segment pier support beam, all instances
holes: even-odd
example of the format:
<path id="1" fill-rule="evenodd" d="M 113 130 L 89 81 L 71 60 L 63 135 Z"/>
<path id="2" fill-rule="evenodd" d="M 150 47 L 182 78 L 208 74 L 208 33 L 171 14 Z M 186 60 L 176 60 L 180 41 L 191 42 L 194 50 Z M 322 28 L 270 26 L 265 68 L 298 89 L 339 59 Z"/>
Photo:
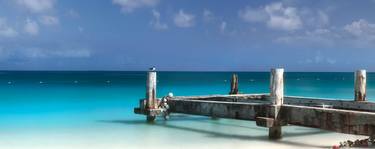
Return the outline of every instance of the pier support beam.
<path id="1" fill-rule="evenodd" d="M 233 74 L 231 80 L 231 89 L 229 94 L 233 95 L 234 94 L 238 94 L 238 75 L 237 74 Z"/>
<path id="2" fill-rule="evenodd" d="M 280 124 L 281 124 L 279 116 L 279 112 L 283 103 L 284 95 L 284 81 L 283 79 L 284 69 L 280 68 L 276 69 L 271 69 L 270 88 L 270 97 L 272 101 L 272 103 L 274 107 L 271 112 L 270 114 L 275 120 L 275 124 L 274 126 L 269 128 L 269 138 L 272 139 L 280 139 L 282 136 L 282 128 Z"/>
<path id="3" fill-rule="evenodd" d="M 355 73 L 355 86 L 354 84 L 355 101 L 366 101 L 366 70 L 357 70 Z"/>
<path id="4" fill-rule="evenodd" d="M 156 87 L 157 77 L 156 73 L 155 68 L 150 68 L 150 69 L 147 75 L 148 75 L 147 79 L 146 90 L 146 109 L 148 110 L 157 108 L 156 93 Z M 147 121 L 152 122 L 150 121 L 154 121 L 156 116 L 152 115 L 147 115 Z"/>

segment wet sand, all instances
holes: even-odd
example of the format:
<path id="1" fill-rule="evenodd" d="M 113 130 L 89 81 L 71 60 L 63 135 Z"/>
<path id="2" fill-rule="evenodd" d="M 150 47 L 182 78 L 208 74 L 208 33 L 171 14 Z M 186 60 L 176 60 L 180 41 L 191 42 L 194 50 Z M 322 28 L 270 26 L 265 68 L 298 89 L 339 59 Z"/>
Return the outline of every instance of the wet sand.
<path id="1" fill-rule="evenodd" d="M 352 140 L 365 138 L 365 136 L 356 136 L 330 132 L 317 129 L 293 126 L 289 126 L 283 127 L 283 138 L 277 141 L 268 139 L 268 128 L 256 127 L 255 122 L 224 119 L 213 120 L 207 117 L 184 115 L 173 115 L 169 121 L 165 121 L 160 119 L 153 124 L 146 123 L 142 116 L 135 118 L 124 119 L 118 118 L 91 120 L 78 125 L 62 126 L 23 128 L 21 127 L 16 130 L 4 130 L 0 135 L 0 144 L 1 148 L 14 149 L 64 149 L 68 148 L 73 149 L 81 149 L 85 148 L 94 149 L 151 149 L 159 148 L 164 149 L 188 148 L 201 149 L 207 149 L 211 148 L 220 149 L 237 148 L 235 149 L 256 148 L 330 148 L 341 141 L 350 139 Z"/>

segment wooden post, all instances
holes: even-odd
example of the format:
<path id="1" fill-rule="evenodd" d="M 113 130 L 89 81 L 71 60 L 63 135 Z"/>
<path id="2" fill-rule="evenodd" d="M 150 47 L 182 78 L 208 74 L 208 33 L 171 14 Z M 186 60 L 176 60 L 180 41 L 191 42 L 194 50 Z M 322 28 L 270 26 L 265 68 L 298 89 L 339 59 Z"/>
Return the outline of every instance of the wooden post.
<path id="1" fill-rule="evenodd" d="M 270 94 L 272 101 L 274 105 L 281 105 L 283 104 L 284 92 L 284 84 L 283 77 L 284 69 L 280 68 L 278 69 L 271 69 L 270 87 Z"/>
<path id="2" fill-rule="evenodd" d="M 275 126 L 269 128 L 269 138 L 272 139 L 280 139 L 282 135 L 282 127 L 279 125 L 277 125 L 281 123 L 278 122 L 279 120 L 278 114 L 283 103 L 284 93 L 284 84 L 283 77 L 284 69 L 280 68 L 276 69 L 271 69 L 270 88 L 270 94 L 271 98 L 274 108 L 272 108 L 271 114 L 272 116 L 275 120 Z"/>
<path id="3" fill-rule="evenodd" d="M 237 74 L 233 74 L 232 76 L 231 83 L 231 89 L 229 94 L 238 94 L 238 78 Z"/>
<path id="4" fill-rule="evenodd" d="M 146 88 L 146 101 L 147 99 L 146 106 L 147 110 L 153 109 L 157 108 L 156 93 L 156 85 L 157 77 L 156 72 L 154 66 L 152 69 L 151 67 L 148 73 Z M 148 115 L 147 117 L 147 121 L 153 121 L 155 120 L 155 116 Z"/>
<path id="5" fill-rule="evenodd" d="M 366 101 L 366 70 L 357 70 L 355 73 L 355 86 L 354 84 L 355 101 Z"/>

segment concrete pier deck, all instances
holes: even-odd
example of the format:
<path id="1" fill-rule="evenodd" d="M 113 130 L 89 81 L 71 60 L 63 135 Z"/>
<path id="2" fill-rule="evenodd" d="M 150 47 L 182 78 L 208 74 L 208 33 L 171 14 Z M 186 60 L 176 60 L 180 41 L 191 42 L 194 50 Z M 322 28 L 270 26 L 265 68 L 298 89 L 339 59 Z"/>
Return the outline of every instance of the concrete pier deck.
<path id="1" fill-rule="evenodd" d="M 156 98 L 156 73 L 154 70 L 149 72 L 147 87 L 146 99 L 140 99 L 140 107 L 134 109 L 134 113 L 147 115 L 147 121 L 154 121 L 157 116 L 164 116 L 167 120 L 170 114 L 178 113 L 207 116 L 217 118 L 223 118 L 256 121 L 257 126 L 269 128 L 269 139 L 278 139 L 282 137 L 282 126 L 292 125 L 322 129 L 335 132 L 358 135 L 363 135 L 373 137 L 375 136 L 375 103 L 366 101 L 366 73 L 362 70 L 356 72 L 355 91 L 355 99 L 352 101 L 347 101 L 336 99 L 328 99 L 309 97 L 304 97 L 284 96 L 283 69 L 271 69 L 270 90 L 270 94 L 236 94 L 238 90 L 237 82 L 238 80 L 237 76 L 232 77 L 232 82 L 230 95 L 187 96 L 166 96 L 160 99 Z"/>

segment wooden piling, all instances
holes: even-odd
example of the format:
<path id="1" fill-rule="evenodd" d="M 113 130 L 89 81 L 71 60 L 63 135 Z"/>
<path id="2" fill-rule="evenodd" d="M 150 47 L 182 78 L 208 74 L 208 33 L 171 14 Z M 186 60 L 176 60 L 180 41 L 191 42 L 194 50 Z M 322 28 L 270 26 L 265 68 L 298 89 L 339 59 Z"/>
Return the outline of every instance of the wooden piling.
<path id="1" fill-rule="evenodd" d="M 153 109 L 157 108 L 156 93 L 156 85 L 157 77 L 156 73 L 155 68 L 151 68 L 148 73 L 146 88 L 146 100 L 147 100 L 146 104 L 146 108 L 149 109 Z M 147 121 L 153 121 L 155 120 L 155 116 L 147 115 Z"/>
<path id="2" fill-rule="evenodd" d="M 357 70 L 355 73 L 355 86 L 354 84 L 355 101 L 366 101 L 366 70 Z"/>
<path id="3" fill-rule="evenodd" d="M 273 107 L 271 113 L 272 118 L 274 118 L 276 126 L 275 124 L 274 126 L 269 128 L 269 138 L 272 139 L 280 139 L 282 135 L 282 129 L 280 125 L 277 124 L 281 123 L 279 121 L 279 117 L 278 117 L 281 106 L 283 104 L 284 92 L 284 83 L 283 79 L 284 69 L 280 68 L 276 69 L 271 69 L 270 86 L 270 95 L 274 109 Z"/>
<path id="4" fill-rule="evenodd" d="M 272 101 L 274 105 L 281 105 L 283 104 L 284 92 L 284 83 L 283 79 L 284 69 L 280 68 L 278 69 L 271 69 L 270 87 L 270 94 Z"/>
<path id="5" fill-rule="evenodd" d="M 231 83 L 231 89 L 229 94 L 233 95 L 234 94 L 238 94 L 238 75 L 237 74 L 233 74 L 232 76 Z"/>

